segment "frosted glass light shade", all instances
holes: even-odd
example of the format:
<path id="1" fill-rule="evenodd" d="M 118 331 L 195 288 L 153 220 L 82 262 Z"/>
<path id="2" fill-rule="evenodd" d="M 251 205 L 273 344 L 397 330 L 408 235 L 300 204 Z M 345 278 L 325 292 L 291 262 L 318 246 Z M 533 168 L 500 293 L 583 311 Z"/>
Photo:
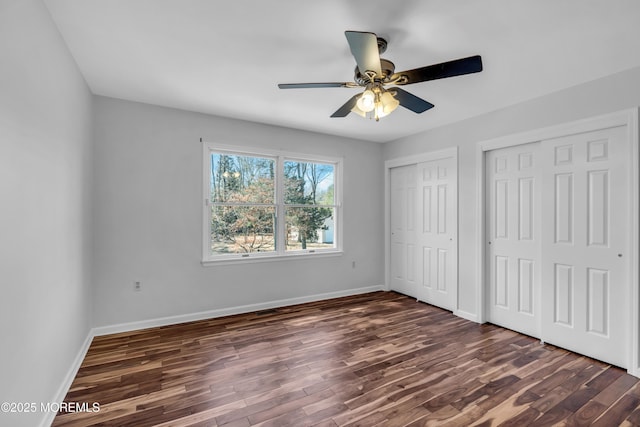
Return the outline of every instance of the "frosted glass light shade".
<path id="1" fill-rule="evenodd" d="M 358 99 L 356 104 L 359 109 L 364 112 L 368 112 L 372 111 L 375 107 L 375 95 L 373 91 L 366 89 Z"/>
<path id="2" fill-rule="evenodd" d="M 399 105 L 399 101 L 388 92 L 384 92 L 380 97 L 380 103 L 383 107 L 383 111 L 386 115 L 390 113 L 396 109 Z"/>

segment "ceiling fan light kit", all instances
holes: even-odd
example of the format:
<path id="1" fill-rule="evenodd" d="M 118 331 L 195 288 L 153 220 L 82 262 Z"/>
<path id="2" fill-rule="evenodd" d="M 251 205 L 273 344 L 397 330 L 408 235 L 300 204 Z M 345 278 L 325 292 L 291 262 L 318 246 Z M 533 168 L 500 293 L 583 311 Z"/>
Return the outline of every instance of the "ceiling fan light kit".
<path id="1" fill-rule="evenodd" d="M 385 90 L 381 85 L 376 85 L 371 88 L 367 88 L 357 99 L 356 103 L 351 110 L 353 112 L 363 117 L 376 120 L 377 121 L 381 118 L 386 116 L 395 110 L 401 103 L 393 96 L 393 92 Z"/>
<path id="2" fill-rule="evenodd" d="M 280 89 L 340 87 L 352 88 L 359 87 L 366 88 L 363 92 L 352 97 L 330 117 L 346 117 L 351 111 L 365 118 L 378 120 L 390 114 L 400 105 L 418 114 L 434 107 L 434 105 L 398 87 L 404 85 L 473 73 L 482 72 L 482 61 L 479 55 L 469 57 L 396 73 L 395 66 L 392 62 L 379 57 L 387 49 L 387 41 L 369 32 L 346 31 L 345 35 L 357 64 L 354 75 L 354 82 L 308 83 L 278 84 Z M 390 89 L 386 89 L 384 85 L 396 85 Z"/>

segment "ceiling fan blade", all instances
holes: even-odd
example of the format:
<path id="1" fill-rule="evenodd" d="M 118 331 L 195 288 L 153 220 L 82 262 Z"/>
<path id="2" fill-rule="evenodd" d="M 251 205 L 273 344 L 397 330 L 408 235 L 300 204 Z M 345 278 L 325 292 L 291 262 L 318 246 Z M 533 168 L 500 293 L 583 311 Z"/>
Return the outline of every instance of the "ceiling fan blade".
<path id="1" fill-rule="evenodd" d="M 450 61 L 396 73 L 392 75 L 391 79 L 400 79 L 394 84 L 402 85 L 415 83 L 451 77 L 479 72 L 483 70 L 482 61 L 480 55 Z"/>
<path id="2" fill-rule="evenodd" d="M 421 113 L 429 109 L 434 107 L 434 105 L 402 89 L 396 87 L 389 90 L 391 92 L 396 92 L 395 97 L 400 103 L 400 105 L 416 113 Z"/>
<path id="3" fill-rule="evenodd" d="M 343 105 L 336 111 L 329 117 L 335 118 L 338 117 L 345 117 L 350 113 L 352 109 L 356 104 L 357 100 L 360 95 L 361 94 L 356 94 L 351 98 Z"/>
<path id="4" fill-rule="evenodd" d="M 364 75 L 365 71 L 371 71 L 375 72 L 377 76 L 382 76 L 379 52 L 378 47 L 377 36 L 373 33 L 368 32 L 344 31 L 349 44 L 351 52 L 355 59 L 360 73 Z"/>
<path id="5" fill-rule="evenodd" d="M 324 83 L 300 83 L 278 84 L 279 89 L 287 89 L 310 88 L 320 88 L 343 87 L 357 87 L 356 83 L 350 82 L 328 82 Z"/>

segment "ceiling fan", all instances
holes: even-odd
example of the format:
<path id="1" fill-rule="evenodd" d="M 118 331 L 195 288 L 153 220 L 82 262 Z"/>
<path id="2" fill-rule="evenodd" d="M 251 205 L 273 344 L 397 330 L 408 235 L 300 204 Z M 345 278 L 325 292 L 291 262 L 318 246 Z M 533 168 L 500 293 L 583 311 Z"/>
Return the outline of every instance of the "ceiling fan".
<path id="1" fill-rule="evenodd" d="M 398 87 L 405 85 L 444 78 L 468 74 L 482 71 L 482 61 L 479 55 L 459 59 L 395 73 L 395 65 L 390 61 L 379 56 L 386 51 L 387 41 L 370 32 L 346 31 L 345 35 L 357 65 L 355 69 L 354 82 L 298 83 L 278 84 L 279 89 L 318 88 L 343 87 L 350 88 L 364 87 L 365 91 L 354 96 L 330 116 L 334 118 L 347 116 L 351 111 L 367 118 L 373 118 L 377 121 L 390 113 L 400 105 L 416 113 L 421 113 L 435 106 L 434 105 Z M 387 85 L 394 85 L 390 88 L 386 88 Z"/>

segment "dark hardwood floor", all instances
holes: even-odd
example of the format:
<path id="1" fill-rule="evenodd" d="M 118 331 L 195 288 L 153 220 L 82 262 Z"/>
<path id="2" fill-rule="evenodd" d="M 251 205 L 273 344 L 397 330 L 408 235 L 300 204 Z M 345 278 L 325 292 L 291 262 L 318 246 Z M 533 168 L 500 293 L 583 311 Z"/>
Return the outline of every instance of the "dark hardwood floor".
<path id="1" fill-rule="evenodd" d="M 379 292 L 246 314 L 95 338 L 65 400 L 100 404 L 100 412 L 58 413 L 53 425 L 58 426 L 250 426 L 509 426 L 595 426 L 640 425 L 640 383 L 618 368 L 548 345 L 541 345 L 538 340 L 492 325 L 479 325 L 454 316 L 450 313 L 392 292 Z"/>

